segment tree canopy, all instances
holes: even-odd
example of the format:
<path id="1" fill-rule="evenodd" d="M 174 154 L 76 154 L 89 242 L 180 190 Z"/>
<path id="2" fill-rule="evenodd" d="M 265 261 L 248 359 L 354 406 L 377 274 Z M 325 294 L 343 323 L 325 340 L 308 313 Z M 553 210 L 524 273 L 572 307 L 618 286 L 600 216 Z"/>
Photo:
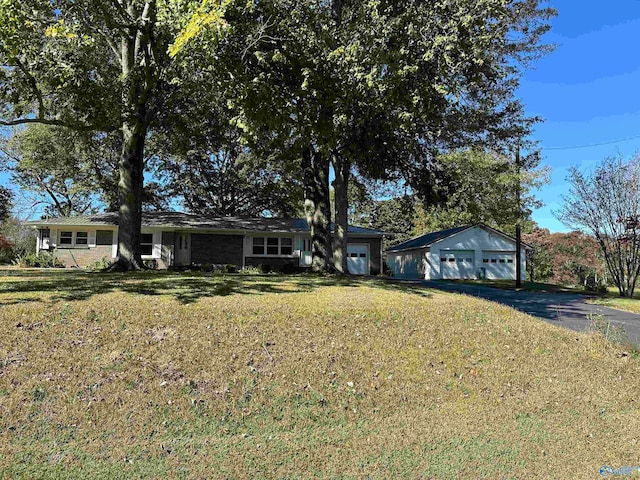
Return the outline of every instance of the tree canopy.
<path id="1" fill-rule="evenodd" d="M 620 296 L 629 297 L 633 296 L 638 276 L 640 275 L 640 155 L 627 160 L 620 156 L 607 158 L 597 164 L 592 172 L 584 173 L 574 166 L 570 170 L 568 180 L 570 187 L 569 193 L 563 197 L 563 207 L 557 214 L 559 219 L 568 227 L 592 235 L 597 241 L 602 251 L 608 272 L 619 291 Z"/>

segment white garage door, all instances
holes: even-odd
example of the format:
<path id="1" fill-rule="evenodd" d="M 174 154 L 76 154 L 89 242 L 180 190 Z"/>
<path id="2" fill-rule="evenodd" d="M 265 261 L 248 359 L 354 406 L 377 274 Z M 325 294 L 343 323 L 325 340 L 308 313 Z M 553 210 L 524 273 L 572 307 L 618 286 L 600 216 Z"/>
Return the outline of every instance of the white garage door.
<path id="1" fill-rule="evenodd" d="M 440 250 L 441 279 L 470 279 L 476 277 L 474 257 L 474 251 L 444 251 Z"/>
<path id="2" fill-rule="evenodd" d="M 483 256 L 482 267 L 486 269 L 486 275 L 487 279 L 515 279 L 515 253 L 499 252 L 483 252 Z"/>
<path id="3" fill-rule="evenodd" d="M 347 265 L 349 273 L 356 275 L 365 275 L 369 274 L 369 262 L 368 245 L 348 244 L 347 249 Z"/>

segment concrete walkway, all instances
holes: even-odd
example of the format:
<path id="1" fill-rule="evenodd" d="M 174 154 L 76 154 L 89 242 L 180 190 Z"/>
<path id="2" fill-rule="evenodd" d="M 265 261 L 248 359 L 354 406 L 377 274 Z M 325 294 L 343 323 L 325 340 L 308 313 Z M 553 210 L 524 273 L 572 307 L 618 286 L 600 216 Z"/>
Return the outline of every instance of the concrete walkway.
<path id="1" fill-rule="evenodd" d="M 578 294 L 533 292 L 505 290 L 483 286 L 452 283 L 437 281 L 422 281 L 421 284 L 433 289 L 470 295 L 509 306 L 559 326 L 581 332 L 588 330 L 589 322 L 587 315 L 591 313 L 602 315 L 614 326 L 623 326 L 630 340 L 635 344 L 640 344 L 640 315 L 610 308 L 586 303 L 587 297 Z"/>

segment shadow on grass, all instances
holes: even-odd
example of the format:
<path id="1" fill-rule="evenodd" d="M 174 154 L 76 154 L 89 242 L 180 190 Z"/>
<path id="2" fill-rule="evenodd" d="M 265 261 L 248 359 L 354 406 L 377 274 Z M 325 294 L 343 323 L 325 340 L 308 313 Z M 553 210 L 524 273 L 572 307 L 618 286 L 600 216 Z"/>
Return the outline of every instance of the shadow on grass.
<path id="1" fill-rule="evenodd" d="M 125 292 L 130 294 L 148 296 L 170 296 L 184 304 L 194 303 L 201 298 L 220 296 L 298 293 L 312 292 L 318 288 L 331 286 L 352 287 L 370 286 L 383 289 L 416 294 L 426 297 L 430 295 L 423 287 L 417 285 L 390 283 L 383 279 L 367 277 L 318 276 L 309 274 L 293 275 L 266 275 L 248 276 L 236 274 L 211 274 L 199 272 L 182 272 L 154 271 L 122 273 L 91 272 L 74 270 L 34 269 L 0 269 L 0 305 L 24 303 L 85 300 L 99 294 L 114 292 Z"/>

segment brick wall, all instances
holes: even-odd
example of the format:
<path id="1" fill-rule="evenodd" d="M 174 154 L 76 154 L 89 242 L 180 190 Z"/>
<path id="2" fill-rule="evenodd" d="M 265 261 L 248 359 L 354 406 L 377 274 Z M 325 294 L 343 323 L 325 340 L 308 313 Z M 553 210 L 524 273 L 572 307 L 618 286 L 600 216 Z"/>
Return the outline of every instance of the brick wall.
<path id="1" fill-rule="evenodd" d="M 61 248 L 56 248 L 53 252 L 54 256 L 60 260 L 66 267 L 85 267 L 91 265 L 105 257 L 110 260 L 112 260 L 112 245 L 100 245 L 93 248 L 71 248 L 67 249 Z"/>
<path id="2" fill-rule="evenodd" d="M 244 237 L 240 235 L 193 234 L 191 236 L 191 258 L 192 264 L 198 265 L 209 264 L 230 264 L 241 268 L 243 263 L 243 247 Z"/>
<path id="3" fill-rule="evenodd" d="M 247 267 L 256 267 L 260 265 L 268 265 L 272 271 L 279 271 L 289 265 L 294 269 L 298 269 L 299 265 L 299 258 L 290 258 L 268 257 L 246 257 L 245 263 Z"/>

